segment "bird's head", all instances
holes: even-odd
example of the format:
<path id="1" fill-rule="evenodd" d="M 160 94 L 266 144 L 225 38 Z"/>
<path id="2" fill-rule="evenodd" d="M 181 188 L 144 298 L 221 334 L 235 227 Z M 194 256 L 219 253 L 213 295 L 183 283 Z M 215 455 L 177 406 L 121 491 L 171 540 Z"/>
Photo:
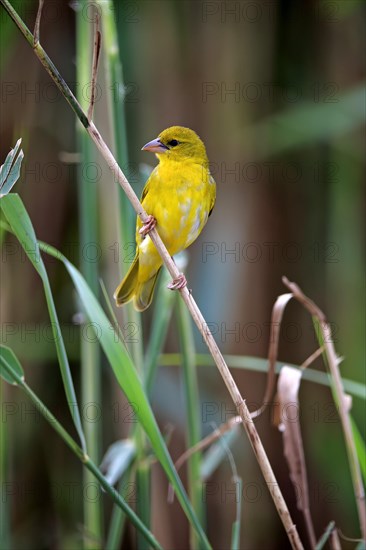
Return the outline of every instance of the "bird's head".
<path id="1" fill-rule="evenodd" d="M 174 161 L 191 160 L 194 162 L 207 163 L 207 157 L 205 147 L 198 135 L 191 129 L 179 126 L 173 126 L 161 132 L 157 138 L 147 143 L 141 150 L 155 152 L 160 161 L 170 160 Z"/>

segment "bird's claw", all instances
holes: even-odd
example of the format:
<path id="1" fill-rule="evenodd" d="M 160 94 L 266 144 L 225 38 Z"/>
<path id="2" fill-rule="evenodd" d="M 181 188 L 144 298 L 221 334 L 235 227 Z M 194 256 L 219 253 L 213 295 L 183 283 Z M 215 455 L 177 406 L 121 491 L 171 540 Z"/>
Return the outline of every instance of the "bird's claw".
<path id="1" fill-rule="evenodd" d="M 147 237 L 146 236 L 151 230 L 155 228 L 157 221 L 156 223 L 156 219 L 151 215 L 148 215 L 146 222 L 143 225 L 140 229 L 139 232 L 143 237 Z"/>
<path id="2" fill-rule="evenodd" d="M 187 285 L 187 281 L 185 276 L 184 274 L 180 274 L 177 278 L 173 279 L 173 281 L 167 285 L 167 289 L 168 288 L 171 290 L 179 290 L 183 288 Z"/>

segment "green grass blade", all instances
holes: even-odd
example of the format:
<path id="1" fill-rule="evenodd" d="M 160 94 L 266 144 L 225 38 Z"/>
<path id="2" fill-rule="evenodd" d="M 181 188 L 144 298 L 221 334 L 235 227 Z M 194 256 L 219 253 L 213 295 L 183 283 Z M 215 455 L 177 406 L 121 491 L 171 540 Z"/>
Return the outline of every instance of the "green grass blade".
<path id="1" fill-rule="evenodd" d="M 220 439 L 211 445 L 211 446 L 205 454 L 201 464 L 200 474 L 203 481 L 210 478 L 214 472 L 224 460 L 227 460 L 227 449 L 230 449 L 240 435 L 240 425 L 237 424 L 229 431 L 220 436 Z"/>
<path id="2" fill-rule="evenodd" d="M 266 359 L 250 356 L 225 355 L 224 358 L 230 368 L 236 368 L 265 373 L 268 371 L 268 360 Z M 307 368 L 303 371 L 302 378 L 307 381 L 330 387 L 329 377 L 326 373 Z M 366 401 L 366 386 L 362 383 L 344 378 L 342 378 L 345 390 L 349 393 Z M 159 362 L 163 366 L 179 366 L 181 362 L 180 354 L 164 354 L 160 356 Z M 214 366 L 212 358 L 209 354 L 196 354 L 196 361 L 198 366 L 207 367 Z M 301 366 L 285 362 L 276 361 L 276 372 L 278 373 L 284 364 L 299 370 Z"/>
<path id="3" fill-rule="evenodd" d="M 10 430 L 7 422 L 3 422 L 0 431 L 0 483 L 2 487 L 11 477 L 10 451 L 9 442 Z M 0 548 L 12 548 L 12 535 L 11 506 L 9 501 L 3 501 L 0 510 Z M 2 368 L 0 362 L 0 402 L 2 407 L 6 399 L 6 385 L 3 379 L 6 379 L 6 375 L 4 376 L 5 369 Z M 14 383 L 12 378 L 10 383 Z"/>
<path id="4" fill-rule="evenodd" d="M 81 125 L 77 125 L 77 141 L 81 156 L 81 162 L 78 166 L 77 176 L 78 182 L 78 194 L 79 258 L 80 270 L 94 293 L 98 296 L 98 261 L 88 261 L 85 252 L 86 248 L 92 243 L 99 243 L 99 220 L 100 214 L 98 194 L 98 185 L 88 178 L 88 171 L 84 168 L 91 165 L 96 161 L 95 149 L 89 137 Z M 81 107 L 87 112 L 90 99 L 86 96 L 85 91 L 90 84 L 94 35 L 94 27 L 89 18 L 85 17 L 85 10 L 92 8 L 89 0 L 80 0 L 78 9 L 76 13 L 76 72 L 78 85 L 76 95 Z M 81 370 L 81 402 L 83 407 L 89 403 L 96 403 L 102 410 L 103 406 L 102 401 L 101 352 L 98 342 L 83 338 L 80 342 Z M 83 505 L 85 530 L 90 536 L 84 537 L 84 550 L 100 550 L 95 541 L 103 541 L 103 516 L 101 500 L 83 499 Z M 84 430 L 89 454 L 96 463 L 100 462 L 102 455 L 102 422 L 90 422 L 84 417 Z M 91 481 L 92 474 L 85 469 L 83 482 L 86 487 Z M 84 323 L 82 329 L 86 327 Z"/>
<path id="5" fill-rule="evenodd" d="M 149 395 L 151 393 L 156 371 L 159 361 L 159 357 L 163 349 L 170 321 L 172 316 L 173 308 L 177 298 L 176 293 L 169 291 L 166 286 L 170 279 L 168 271 L 163 268 L 160 278 L 159 284 L 156 295 L 151 326 L 151 333 L 145 356 L 145 364 L 144 368 L 145 376 L 145 386 Z"/>
<path id="6" fill-rule="evenodd" d="M 325 531 L 319 540 L 315 548 L 315 550 L 322 550 L 325 544 L 328 540 L 335 526 L 335 522 L 331 521 L 328 525 Z"/>
<path id="7" fill-rule="evenodd" d="M 1 194 L 3 195 L 7 195 L 15 184 L 19 178 L 20 174 L 21 165 L 24 157 L 24 154 L 22 150 L 21 150 L 14 164 L 11 169 L 10 173 L 7 178 L 2 189 L 1 190 Z"/>
<path id="8" fill-rule="evenodd" d="M 17 377 L 24 379 L 24 372 L 17 358 L 14 353 L 9 347 L 0 344 L 0 375 L 4 380 L 13 385 L 18 385 L 13 373 L 17 373 Z M 5 366 L 6 363 L 7 369 Z"/>
<path id="9" fill-rule="evenodd" d="M 7 176 L 5 181 L 2 187 L 0 185 L 0 197 L 8 194 L 19 178 L 20 174 L 21 165 L 24 157 L 23 151 L 21 150 L 12 167 L 11 168 L 10 172 Z"/>
<path id="10" fill-rule="evenodd" d="M 0 204 L 3 212 L 10 226 L 12 231 L 16 236 L 32 264 L 42 279 L 47 276 L 44 264 L 41 257 L 37 240 L 32 223 L 20 197 L 16 194 L 11 194 L 1 198 Z"/>
<path id="11" fill-rule="evenodd" d="M 139 497 L 137 500 L 136 505 L 139 516 L 144 523 L 145 524 L 150 527 L 151 519 L 151 506 L 152 502 L 151 485 L 151 467 L 148 458 L 146 458 L 147 450 L 143 445 L 143 440 L 142 436 L 146 437 L 144 432 L 141 431 L 140 442 L 142 438 L 142 442 L 139 443 L 139 432 L 136 433 L 136 440 L 141 450 L 141 453 L 137 460 L 138 467 L 136 473 L 136 487 Z M 141 550 L 149 550 L 149 547 L 146 543 L 146 539 L 141 541 L 141 537 L 138 534 L 137 543 L 137 547 Z"/>
<path id="12" fill-rule="evenodd" d="M 14 363 L 8 364 L 7 360 L 2 362 L 7 377 L 14 378 L 14 382 L 22 388 L 45 418 L 73 452 L 80 459 L 87 469 L 91 471 L 103 488 L 113 499 L 120 507 L 129 518 L 135 527 L 142 533 L 153 549 L 161 549 L 160 545 L 152 534 L 141 521 L 140 519 L 119 494 L 109 484 L 99 469 L 89 457 L 77 444 L 64 428 L 58 421 L 51 412 L 25 382 L 23 377 L 18 374 L 18 367 Z"/>
<path id="13" fill-rule="evenodd" d="M 19 138 L 15 145 L 13 149 L 11 149 L 7 156 L 3 165 L 1 165 L 0 170 L 0 189 L 1 193 L 6 194 L 3 189 L 3 187 L 7 179 L 11 169 L 13 162 L 21 143 L 21 138 Z"/>
<path id="14" fill-rule="evenodd" d="M 122 65 L 120 59 L 115 9 L 112 1 L 108 0 L 96 0 L 102 13 L 102 25 L 103 47 L 105 62 L 105 69 L 106 89 L 108 90 L 107 103 L 110 127 L 112 132 L 113 145 L 112 149 L 116 152 L 116 158 L 122 169 L 127 169 L 128 165 L 127 135 L 125 111 L 123 97 L 124 89 Z M 118 203 L 121 241 L 123 243 L 131 242 L 134 238 L 134 225 L 133 221 L 134 217 L 133 209 L 122 190 L 118 187 L 119 205 Z M 126 266 L 121 265 L 123 272 L 123 276 Z"/>
<path id="15" fill-rule="evenodd" d="M 202 547 L 211 548 L 207 538 L 193 510 L 181 481 L 177 473 L 146 396 L 143 389 L 143 385 L 129 354 L 121 342 L 115 337 L 114 332 L 106 315 L 85 280 L 77 269 L 58 251 L 49 245 L 40 242 L 41 249 L 63 262 L 70 275 L 90 321 L 97 327 L 101 345 L 113 370 L 119 384 L 128 398 L 129 402 L 135 405 L 135 411 L 150 441 L 156 456 L 164 469 L 190 522 L 194 526 L 199 537 Z"/>
<path id="16" fill-rule="evenodd" d="M 3 212 L 13 232 L 16 236 L 32 264 L 42 279 L 48 308 L 61 374 L 70 412 L 80 439 L 83 449 L 86 449 L 85 439 L 80 416 L 79 409 L 68 360 L 60 326 L 47 273 L 41 256 L 39 247 L 31 221 L 20 197 L 16 194 L 9 194 L 1 198 L 0 204 Z"/>
<path id="17" fill-rule="evenodd" d="M 351 415 L 351 422 L 353 435 L 355 442 L 357 454 L 360 465 L 361 470 L 364 483 L 366 487 L 366 448 L 365 443 L 359 430 L 354 420 Z"/>
<path id="18" fill-rule="evenodd" d="M 195 358 L 195 349 L 191 315 L 183 302 L 180 298 L 177 304 L 177 313 L 180 341 L 180 345 L 182 352 L 182 360 L 186 413 L 186 442 L 187 448 L 191 448 L 199 442 L 201 438 L 200 427 L 200 405 L 196 367 Z M 198 451 L 188 458 L 187 464 L 189 495 L 193 506 L 201 523 L 204 523 L 204 510 L 202 498 L 202 484 L 200 476 L 202 453 Z M 190 538 L 192 548 L 198 548 L 198 542 L 195 534 L 191 529 Z"/>
<path id="19" fill-rule="evenodd" d="M 241 520 L 242 498 L 242 479 L 237 476 L 234 480 L 236 491 L 236 505 L 237 503 L 236 512 L 236 518 L 234 522 L 233 521 L 232 531 L 231 546 L 231 550 L 240 550 L 240 540 Z"/>
<path id="20" fill-rule="evenodd" d="M 273 155 L 273 156 L 328 139 L 334 140 L 338 136 L 345 134 L 364 124 L 366 113 L 364 108 L 365 92 L 365 84 L 361 84 L 346 90 L 339 99 L 342 105 L 342 109 L 334 109 L 333 103 L 305 101 L 269 115 L 247 129 L 248 134 L 256 150 L 256 160 Z M 270 140 L 264 138 L 270 131 L 272 136 Z M 297 131 L 301 126 L 302 132 Z"/>
<path id="21" fill-rule="evenodd" d="M 108 531 L 107 539 L 105 545 L 105 550 L 114 550 L 121 547 L 121 542 L 126 522 L 126 515 L 116 504 L 113 508 L 112 515 Z M 123 496 L 125 492 L 128 492 L 131 485 L 135 483 L 135 477 L 131 467 L 130 467 L 122 478 L 119 484 L 118 493 Z"/>
<path id="22" fill-rule="evenodd" d="M 124 100 L 121 95 L 124 91 L 123 73 L 119 50 L 118 31 L 123 32 L 121 20 L 117 29 L 117 20 L 113 2 L 109 0 L 97 1 L 101 14 L 102 32 L 104 61 L 106 98 L 109 125 L 112 141 L 112 149 L 115 154 L 118 163 L 125 171 L 128 167 L 127 131 Z M 147 445 L 146 436 L 139 424 L 134 431 L 138 457 L 136 474 L 137 490 L 139 498 L 136 504 L 136 510 L 146 525 L 150 523 L 150 505 L 151 499 L 149 478 L 149 467 L 143 467 Z M 135 230 L 134 225 L 134 212 L 125 194 L 119 186 L 117 188 L 118 200 L 114 202 L 117 213 L 120 244 L 133 243 Z M 132 303 L 128 303 L 123 309 L 122 314 L 124 319 L 137 330 L 138 337 L 137 341 L 128 345 L 134 363 L 143 380 L 144 374 L 142 327 L 141 314 L 134 309 Z M 128 265 L 124 263 L 121 256 L 119 264 L 121 278 L 125 275 Z M 137 532 L 137 546 L 142 550 L 146 547 L 146 543 Z M 116 546 L 120 546 L 120 542 L 115 540 Z"/>

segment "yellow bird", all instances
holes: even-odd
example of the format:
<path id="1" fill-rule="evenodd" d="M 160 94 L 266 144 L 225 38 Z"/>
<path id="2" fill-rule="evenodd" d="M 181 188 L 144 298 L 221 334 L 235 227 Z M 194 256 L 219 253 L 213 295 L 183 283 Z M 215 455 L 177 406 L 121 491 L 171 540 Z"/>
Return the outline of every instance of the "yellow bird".
<path id="1" fill-rule="evenodd" d="M 136 255 L 128 272 L 114 293 L 114 297 L 117 307 L 133 299 L 135 310 L 144 311 L 151 303 L 158 274 L 163 263 L 148 234 L 155 226 L 171 257 L 189 246 L 198 237 L 214 207 L 216 195 L 216 184 L 209 171 L 208 160 L 204 144 L 195 132 L 185 127 L 173 126 L 160 133 L 158 137 L 145 145 L 142 150 L 156 153 L 159 163 L 150 176 L 143 191 L 141 199 L 142 205 L 149 216 L 144 225 L 138 217 L 136 225 Z M 173 290 L 180 289 L 188 283 L 182 273 L 178 278 L 167 286 Z"/>

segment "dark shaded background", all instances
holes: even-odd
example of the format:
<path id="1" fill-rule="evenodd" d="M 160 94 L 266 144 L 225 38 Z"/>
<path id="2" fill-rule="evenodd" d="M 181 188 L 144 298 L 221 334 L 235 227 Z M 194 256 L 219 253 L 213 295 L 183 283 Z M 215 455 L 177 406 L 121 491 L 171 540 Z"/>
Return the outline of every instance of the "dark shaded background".
<path id="1" fill-rule="evenodd" d="M 189 284 L 224 353 L 266 357 L 271 309 L 276 297 L 284 291 L 281 275 L 297 282 L 326 313 L 334 328 L 337 352 L 344 357 L 342 375 L 365 383 L 364 242 L 365 5 L 362 1 L 320 2 L 207 2 L 150 0 L 115 4 L 127 94 L 125 98 L 130 165 L 122 167 L 139 193 L 142 180 L 136 174 L 140 163 L 156 162 L 139 149 L 169 125 L 180 124 L 194 128 L 205 142 L 218 188 L 216 207 L 203 233 L 190 249 Z M 76 165 L 68 163 L 76 151 L 76 118 L 1 7 L 1 160 L 21 135 L 25 154 L 21 179 L 16 188 L 27 207 L 39 238 L 61 249 L 74 263 L 79 263 Z M 9 458 L 12 478 L 3 484 L 3 503 L 10 506 L 17 548 L 74 548 L 81 545 L 83 488 L 80 484 L 80 467 L 49 427 L 16 390 L 3 387 L 3 421 L 10 427 Z M 48 318 L 41 282 L 11 236 L 6 236 L 2 251 L 1 280 L 2 341 L 15 349 L 25 368 L 28 382 L 71 430 L 52 340 L 47 335 Z M 331 519 L 349 536 L 358 536 L 358 523 L 340 424 L 328 389 L 304 382 L 300 393 L 312 512 L 318 537 Z M 285 548 L 287 540 L 244 435 L 239 438 L 232 449 L 243 484 L 243 548 Z M 67 2 L 45 2 L 41 31 L 42 44 L 68 83 L 75 89 L 75 13 Z M 96 169 L 90 173 L 90 185 L 97 186 L 100 197 L 99 242 L 101 274 L 111 295 L 118 281 L 118 267 L 114 257 L 118 239 L 113 207 L 115 182 L 96 153 Z M 176 426 L 170 447 L 175 458 L 184 450 L 184 406 L 178 369 L 162 367 L 152 401 L 163 428 L 169 423 Z M 216 548 L 227 548 L 235 508 L 229 464 L 222 465 L 212 479 L 211 494 L 207 494 L 209 537 Z M 76 382 L 78 374 L 80 329 L 72 321 L 79 308 L 62 266 L 46 259 L 60 318 L 69 331 L 66 341 Z M 295 304 L 288 306 L 279 350 L 282 361 L 301 364 L 316 347 L 310 318 Z M 188 538 L 186 522 L 178 506 L 167 509 L 163 476 L 156 468 L 153 530 L 166 548 L 187 548 Z M 234 414 L 221 380 L 213 369 L 201 368 L 202 429 L 204 434 Z M 301 536 L 305 533 L 282 453 L 281 435 L 271 426 L 269 411 L 257 425 Z M 105 448 L 129 429 L 115 414 L 120 394 L 106 367 L 102 422 Z M 249 404 L 258 404 L 263 396 L 265 376 L 237 370 L 234 376 Z M 110 142 L 101 68 L 95 119 L 106 139 Z M 15 4 L 31 29 L 37 12 L 34 2 L 23 1 Z M 364 436 L 364 403 L 355 398 L 352 412 Z M 172 326 L 167 351 L 177 351 L 176 324 Z M 149 312 L 144 316 L 145 332 L 149 334 Z M 204 414 L 212 402 L 216 414 Z M 198 336 L 197 349 L 206 351 Z M 106 499 L 106 526 L 110 505 Z"/>

